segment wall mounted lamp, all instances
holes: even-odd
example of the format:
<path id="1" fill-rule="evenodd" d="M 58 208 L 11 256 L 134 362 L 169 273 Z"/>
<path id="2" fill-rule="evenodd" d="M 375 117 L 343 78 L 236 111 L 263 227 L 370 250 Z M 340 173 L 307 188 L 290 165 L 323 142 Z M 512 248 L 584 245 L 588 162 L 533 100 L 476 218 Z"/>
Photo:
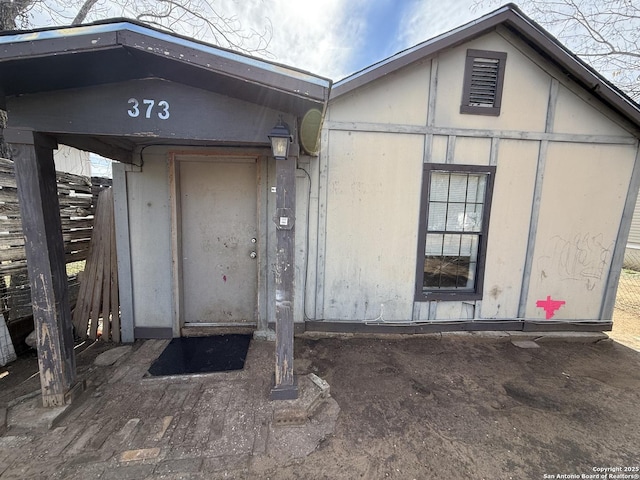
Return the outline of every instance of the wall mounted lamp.
<path id="1" fill-rule="evenodd" d="M 272 154 L 276 160 L 286 160 L 288 156 L 289 146 L 293 139 L 288 126 L 280 117 L 278 123 L 271 131 L 268 136 L 271 142 Z"/>

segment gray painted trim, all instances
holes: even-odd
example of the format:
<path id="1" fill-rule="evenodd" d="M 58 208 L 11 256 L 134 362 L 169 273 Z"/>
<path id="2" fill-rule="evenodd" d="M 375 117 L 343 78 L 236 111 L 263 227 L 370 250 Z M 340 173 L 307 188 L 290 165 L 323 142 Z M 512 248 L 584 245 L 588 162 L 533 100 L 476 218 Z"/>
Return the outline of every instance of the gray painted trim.
<path id="1" fill-rule="evenodd" d="M 543 323 L 538 321 L 516 320 L 500 320 L 498 321 L 464 321 L 442 322 L 407 323 L 400 322 L 396 324 L 373 324 L 349 322 L 325 321 L 305 322 L 305 330 L 310 332 L 361 333 L 384 334 L 421 334 L 460 331 L 502 331 L 506 332 L 513 331 L 539 332 L 550 331 L 577 332 L 599 332 L 611 330 L 612 322 L 598 322 L 588 321 Z"/>
<path id="2" fill-rule="evenodd" d="M 474 320 L 481 320 L 481 316 L 482 300 L 478 300 L 474 302 L 473 307 L 473 316 Z"/>
<path id="3" fill-rule="evenodd" d="M 489 165 L 492 166 L 496 166 L 498 157 L 500 142 L 500 138 L 496 137 L 492 137 L 491 140 L 490 154 Z"/>
<path id="4" fill-rule="evenodd" d="M 551 78 L 550 88 L 547 111 L 547 115 L 545 125 L 545 133 L 552 133 L 554 130 L 555 118 L 559 88 L 559 83 L 557 79 Z"/>
<path id="5" fill-rule="evenodd" d="M 169 339 L 173 338 L 173 329 L 169 327 L 135 327 L 134 333 L 136 339 Z"/>
<path id="6" fill-rule="evenodd" d="M 533 262 L 541 202 L 541 198 L 546 164 L 548 145 L 547 140 L 540 143 L 538 158 L 533 200 L 530 221 L 523 277 L 518 310 L 518 318 L 524 318 L 526 311 L 526 306 L 528 298 Z"/>
<path id="7" fill-rule="evenodd" d="M 439 65 L 438 58 L 436 57 L 431 60 L 430 73 L 430 78 L 428 99 L 427 112 L 426 126 L 431 127 L 435 124 L 436 106 L 438 83 L 438 71 Z M 427 163 L 431 162 L 433 146 L 433 135 L 427 134 L 424 139 L 423 156 L 423 163 Z"/>
<path id="8" fill-rule="evenodd" d="M 268 273 L 268 214 L 269 208 L 268 167 L 268 158 L 263 155 L 258 157 L 257 163 L 258 177 L 257 207 L 258 235 L 258 279 L 257 312 L 257 327 L 259 331 L 263 331 L 267 329 L 267 314 L 269 299 L 267 294 L 268 290 L 268 281 L 267 277 Z"/>
<path id="9" fill-rule="evenodd" d="M 437 310 L 438 302 L 434 301 L 429 301 L 428 304 L 428 319 L 431 320 L 435 320 L 437 317 Z"/>
<path id="10" fill-rule="evenodd" d="M 431 127 L 435 125 L 436 105 L 437 100 L 438 84 L 438 80 L 439 60 L 437 56 L 431 60 L 430 78 L 428 103 L 427 120 L 427 126 Z"/>
<path id="11" fill-rule="evenodd" d="M 449 164 L 454 164 L 455 154 L 456 136 L 452 135 L 449 135 L 447 140 L 446 159 L 446 163 Z"/>
<path id="12" fill-rule="evenodd" d="M 127 175 L 124 164 L 113 163 L 114 214 L 116 241 L 119 294 L 121 317 L 121 340 L 126 343 L 133 342 L 136 337 L 134 331 L 135 321 L 133 303 L 133 291 L 129 221 Z"/>
<path id="13" fill-rule="evenodd" d="M 545 141 L 576 143 L 610 144 L 619 145 L 635 145 L 637 138 L 630 136 L 591 135 L 520 131 L 472 129 L 439 127 L 428 127 L 417 125 L 391 124 L 384 124 L 360 122 L 340 122 L 330 121 L 325 123 L 326 129 L 338 131 L 351 131 L 381 133 L 391 133 L 424 135 L 429 134 L 445 136 L 452 136 L 482 138 L 495 138 L 518 140 Z"/>
<path id="14" fill-rule="evenodd" d="M 549 142 L 545 140 L 540 142 L 538 158 L 533 200 L 530 221 L 525 260 L 518 310 L 518 318 L 524 318 L 526 314 L 526 307 L 528 299 L 536 240 L 541 203 L 541 198 L 544 180 L 544 174 L 546 166 L 547 154 Z M 553 77 L 550 82 L 545 125 L 546 134 L 553 131 L 558 96 L 559 82 Z"/>
<path id="15" fill-rule="evenodd" d="M 624 207 L 617 235 L 606 284 L 603 301 L 600 313 L 600 319 L 611 320 L 613 316 L 618 285 L 625 254 L 626 246 L 634 213 L 640 185 L 640 144 L 639 144 L 627 193 Z"/>
<path id="16" fill-rule="evenodd" d="M 329 156 L 329 144 L 330 138 L 329 131 L 323 127 L 321 144 L 322 146 L 319 161 L 319 182 L 317 243 L 316 285 L 316 295 L 315 318 L 323 318 L 324 316 L 326 251 L 326 240 L 328 196 Z"/>
<path id="17" fill-rule="evenodd" d="M 172 269 L 171 274 L 172 278 L 171 281 L 173 302 L 172 317 L 173 334 L 177 337 L 180 336 L 183 316 L 182 305 L 182 263 L 180 260 L 180 253 L 182 250 L 181 237 L 181 206 L 179 190 L 180 180 L 180 174 L 177 161 L 174 153 L 170 153 L 168 161 L 168 181 L 170 214 L 171 256 Z"/>

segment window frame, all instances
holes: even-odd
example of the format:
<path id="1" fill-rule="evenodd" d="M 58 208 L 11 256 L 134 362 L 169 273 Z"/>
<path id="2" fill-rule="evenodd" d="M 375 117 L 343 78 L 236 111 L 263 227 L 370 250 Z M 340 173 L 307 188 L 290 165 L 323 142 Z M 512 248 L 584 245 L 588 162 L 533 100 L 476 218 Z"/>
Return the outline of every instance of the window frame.
<path id="1" fill-rule="evenodd" d="M 493 116 L 499 116 L 501 112 L 501 106 L 504 83 L 504 78 L 507 53 L 502 52 L 469 49 L 467 52 L 464 74 L 462 100 L 460 110 L 460 114 L 469 114 Z M 488 107 L 474 106 L 470 105 L 471 89 L 471 84 L 474 61 L 477 58 L 486 58 L 498 60 L 498 71 L 496 85 L 496 92 L 493 107 Z"/>
<path id="2" fill-rule="evenodd" d="M 415 301 L 420 302 L 435 300 L 444 300 L 457 301 L 478 300 L 482 299 L 487 245 L 490 216 L 496 170 L 495 166 L 457 164 L 424 163 L 423 168 L 419 228 L 417 251 L 416 278 L 415 287 Z M 487 181 L 485 189 L 485 196 L 483 206 L 483 217 L 479 237 L 474 290 L 447 289 L 429 290 L 425 291 L 423 285 L 424 277 L 425 250 L 429 213 L 429 199 L 431 183 L 431 172 L 439 172 L 437 171 L 451 173 L 480 173 L 487 174 Z M 452 230 L 452 234 L 460 233 Z"/>

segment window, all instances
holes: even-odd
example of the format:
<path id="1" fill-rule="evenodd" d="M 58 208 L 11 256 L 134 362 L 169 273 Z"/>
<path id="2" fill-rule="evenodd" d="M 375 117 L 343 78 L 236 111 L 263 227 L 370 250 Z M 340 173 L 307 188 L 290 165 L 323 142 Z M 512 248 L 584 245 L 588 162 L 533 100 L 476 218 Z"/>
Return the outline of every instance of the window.
<path id="1" fill-rule="evenodd" d="M 494 52 L 468 49 L 465 68 L 462 103 L 460 113 L 499 116 L 500 112 L 505 66 L 507 54 L 502 52 Z"/>
<path id="2" fill-rule="evenodd" d="M 423 179 L 423 199 L 421 211 L 421 224 L 418 251 L 418 264 L 416 297 L 418 301 L 442 299 L 469 300 L 482 298 L 482 283 L 491 198 L 495 173 L 495 167 L 441 164 L 425 164 Z"/>

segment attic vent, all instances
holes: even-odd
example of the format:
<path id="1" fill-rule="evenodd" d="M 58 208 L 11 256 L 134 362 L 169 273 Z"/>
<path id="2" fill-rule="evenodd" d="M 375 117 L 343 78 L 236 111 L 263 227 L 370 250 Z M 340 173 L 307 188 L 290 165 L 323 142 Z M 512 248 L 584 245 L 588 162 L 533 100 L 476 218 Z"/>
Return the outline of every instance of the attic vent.
<path id="1" fill-rule="evenodd" d="M 500 111 L 504 73 L 504 67 L 506 60 L 506 53 L 474 50 L 468 50 L 465 71 L 463 98 L 460 113 L 491 115 L 499 116 Z"/>

